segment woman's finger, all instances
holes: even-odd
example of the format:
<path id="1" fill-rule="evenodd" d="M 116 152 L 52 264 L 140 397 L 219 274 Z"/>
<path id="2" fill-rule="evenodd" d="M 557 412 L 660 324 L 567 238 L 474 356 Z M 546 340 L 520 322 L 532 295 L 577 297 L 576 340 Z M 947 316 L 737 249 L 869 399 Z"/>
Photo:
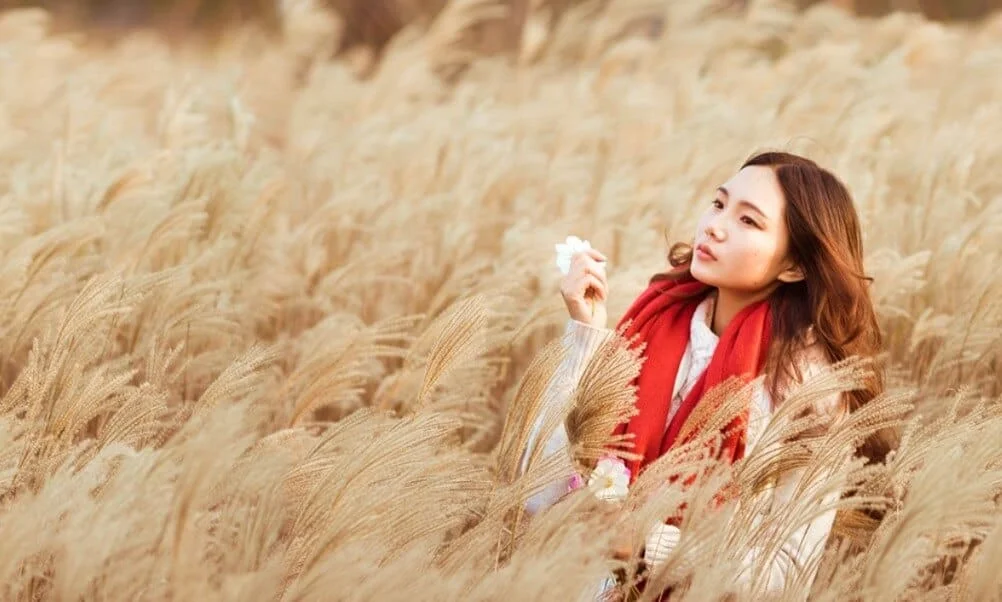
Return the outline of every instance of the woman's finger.
<path id="1" fill-rule="evenodd" d="M 592 273 L 604 279 L 605 275 L 605 264 L 598 261 L 588 255 L 581 253 L 573 259 L 571 269 L 576 272 L 587 272 Z"/>
<path id="2" fill-rule="evenodd" d="M 590 288 L 595 290 L 596 298 L 604 302 L 606 299 L 606 288 L 604 283 L 597 277 L 591 274 L 585 274 L 582 281 L 583 287 L 581 290 L 583 295 L 587 297 L 587 292 Z"/>
<path id="3" fill-rule="evenodd" d="M 603 268 L 599 265 L 592 263 L 584 266 L 584 274 L 592 275 L 599 279 L 605 286 L 607 283 L 606 275 Z"/>
<path id="4" fill-rule="evenodd" d="M 572 258 L 572 266 L 577 265 L 589 265 L 604 266 L 606 260 L 604 255 L 594 250 L 577 252 Z"/>
<path id="5" fill-rule="evenodd" d="M 607 262 L 608 260 L 606 256 L 596 249 L 587 249 L 584 253 L 594 260 L 600 262 Z"/>

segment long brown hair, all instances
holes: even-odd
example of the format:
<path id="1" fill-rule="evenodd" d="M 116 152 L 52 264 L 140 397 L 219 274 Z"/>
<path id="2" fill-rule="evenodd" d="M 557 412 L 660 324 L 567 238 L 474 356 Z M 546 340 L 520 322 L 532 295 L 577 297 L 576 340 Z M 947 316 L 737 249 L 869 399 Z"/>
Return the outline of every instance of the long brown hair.
<path id="1" fill-rule="evenodd" d="M 806 276 L 801 282 L 782 283 L 770 296 L 773 324 L 773 342 L 767 369 L 775 376 L 770 379 L 774 399 L 780 381 L 801 376 L 795 362 L 796 354 L 806 342 L 806 333 L 812 328 L 815 340 L 833 363 L 854 356 L 873 358 L 880 354 L 883 342 L 869 289 L 872 279 L 864 272 L 862 234 L 858 217 L 850 192 L 838 178 L 809 159 L 783 152 L 767 152 L 751 156 L 741 167 L 762 166 L 773 169 L 786 201 L 785 221 L 789 235 L 789 254 Z M 668 259 L 674 270 L 653 276 L 651 282 L 669 279 L 690 278 L 689 267 L 692 257 L 692 245 L 677 242 L 669 250 Z M 884 391 L 883 371 L 875 370 L 863 388 L 844 393 L 847 409 L 852 412 Z M 896 434 L 890 430 L 879 432 L 863 443 L 859 454 L 879 463 L 896 444 Z"/>

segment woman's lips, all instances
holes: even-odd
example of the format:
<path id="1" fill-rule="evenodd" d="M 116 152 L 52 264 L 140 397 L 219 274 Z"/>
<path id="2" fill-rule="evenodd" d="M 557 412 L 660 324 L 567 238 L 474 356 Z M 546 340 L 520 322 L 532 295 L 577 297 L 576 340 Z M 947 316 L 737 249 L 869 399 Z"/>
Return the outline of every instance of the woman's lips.
<path id="1" fill-rule="evenodd" d="M 717 259 L 715 255 L 712 251 L 706 244 L 701 244 L 696 247 L 695 251 L 697 255 L 702 260 L 713 261 Z"/>

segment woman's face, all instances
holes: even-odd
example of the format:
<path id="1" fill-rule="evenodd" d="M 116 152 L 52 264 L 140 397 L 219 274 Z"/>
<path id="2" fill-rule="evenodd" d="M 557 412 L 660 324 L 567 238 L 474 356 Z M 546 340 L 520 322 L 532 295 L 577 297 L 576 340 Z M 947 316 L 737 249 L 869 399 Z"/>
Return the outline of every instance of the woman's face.
<path id="1" fill-rule="evenodd" d="M 753 294 L 763 291 L 779 281 L 791 281 L 801 278 L 787 259 L 789 239 L 785 218 L 786 202 L 773 168 L 763 166 L 749 166 L 741 170 L 719 188 L 700 219 L 695 235 L 691 272 L 696 279 L 708 285 L 742 294 Z"/>

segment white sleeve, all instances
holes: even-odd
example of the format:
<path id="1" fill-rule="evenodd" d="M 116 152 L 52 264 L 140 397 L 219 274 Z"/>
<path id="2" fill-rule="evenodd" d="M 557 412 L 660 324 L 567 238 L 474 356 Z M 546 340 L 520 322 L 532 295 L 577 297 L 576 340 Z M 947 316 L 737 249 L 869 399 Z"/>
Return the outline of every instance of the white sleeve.
<path id="1" fill-rule="evenodd" d="M 569 318 L 566 325 L 563 338 L 566 354 L 544 392 L 541 414 L 535 420 L 520 462 L 520 474 L 524 474 L 528 466 L 529 457 L 538 443 L 541 428 L 548 417 L 552 417 L 552 413 L 562 411 L 592 357 L 601 344 L 612 336 L 613 330 L 596 328 Z M 529 513 L 533 514 L 551 505 L 566 492 L 568 483 L 564 481 L 551 484 L 528 500 L 526 508 Z M 543 445 L 543 457 L 547 458 L 557 453 L 564 454 L 568 463 L 572 463 L 568 448 L 568 436 L 562 419 L 549 438 Z"/>
<path id="2" fill-rule="evenodd" d="M 655 524 L 647 535 L 644 554 L 644 562 L 652 566 L 660 565 L 677 545 L 680 539 L 681 535 L 680 529 L 676 526 L 665 524 Z"/>

